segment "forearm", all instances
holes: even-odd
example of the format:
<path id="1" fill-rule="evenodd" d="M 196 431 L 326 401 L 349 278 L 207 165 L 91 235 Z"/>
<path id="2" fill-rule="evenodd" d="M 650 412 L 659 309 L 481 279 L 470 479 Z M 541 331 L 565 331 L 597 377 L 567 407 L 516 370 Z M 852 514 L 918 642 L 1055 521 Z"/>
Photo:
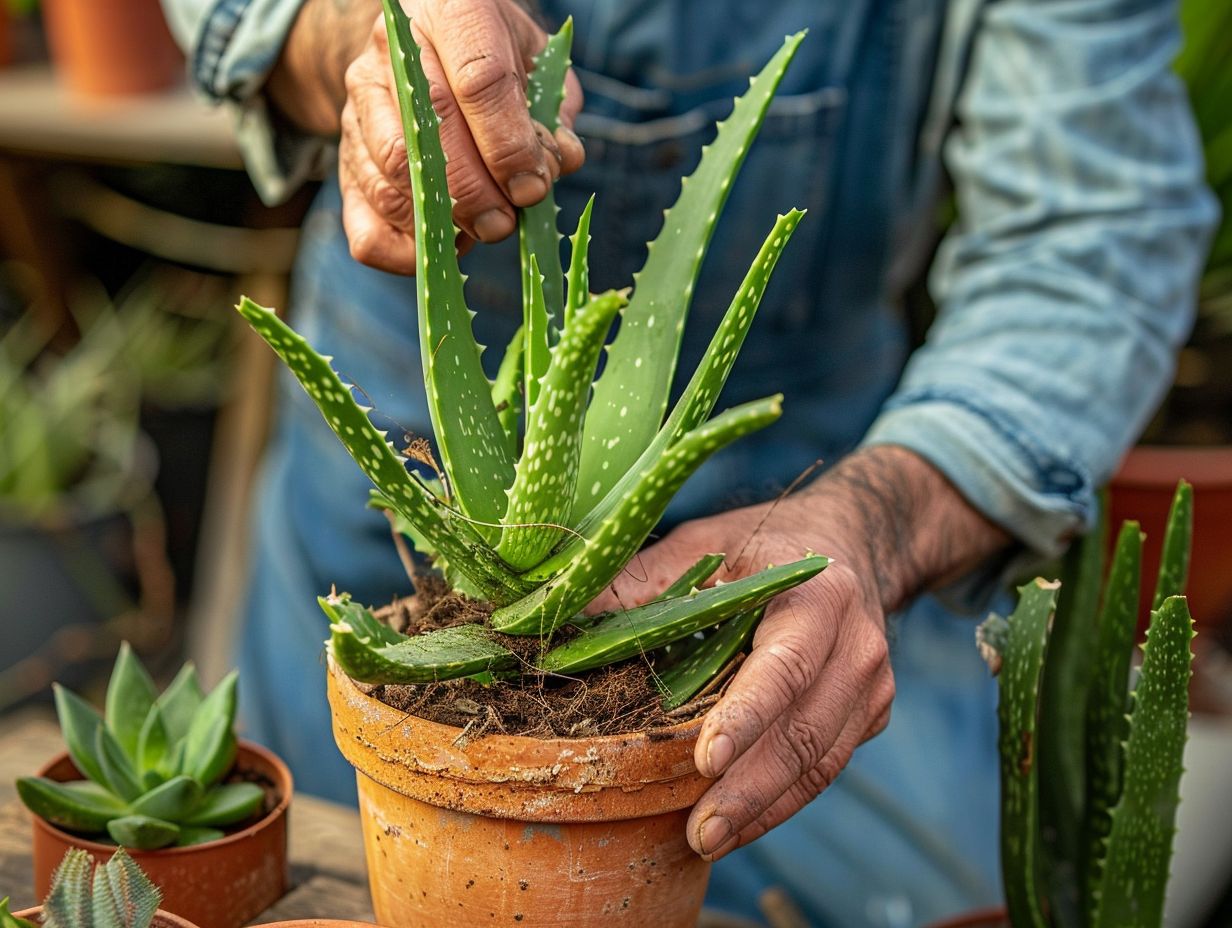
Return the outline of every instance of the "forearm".
<path id="1" fill-rule="evenodd" d="M 284 118 L 302 131 L 325 136 L 338 135 L 340 127 L 340 114 L 346 99 L 345 80 L 346 69 L 363 48 L 380 9 L 379 0 L 306 0 L 298 15 L 277 63 L 270 75 L 265 89 L 269 98 Z"/>
<path id="2" fill-rule="evenodd" d="M 802 505 L 811 505 L 848 538 L 863 540 L 866 568 L 872 575 L 880 604 L 887 613 L 897 610 L 917 594 L 945 585 L 970 571 L 1011 544 L 1011 537 L 970 505 L 957 490 L 937 469 L 909 449 L 888 445 L 865 448 L 846 458 L 799 494 Z"/>

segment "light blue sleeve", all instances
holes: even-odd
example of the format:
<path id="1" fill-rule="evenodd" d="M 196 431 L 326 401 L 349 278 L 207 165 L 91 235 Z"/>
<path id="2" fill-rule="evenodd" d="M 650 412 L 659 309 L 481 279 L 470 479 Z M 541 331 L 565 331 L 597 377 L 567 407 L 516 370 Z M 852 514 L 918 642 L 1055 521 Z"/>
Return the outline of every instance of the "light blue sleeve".
<path id="1" fill-rule="evenodd" d="M 1180 43 L 1174 4 L 1163 0 L 992 0 L 982 12 L 944 157 L 956 189 L 960 220 L 943 243 L 929 282 L 940 313 L 864 442 L 908 446 L 938 467 L 974 506 L 1021 541 L 1034 556 L 1057 554 L 1074 534 L 1094 520 L 1098 490 L 1141 431 L 1170 382 L 1175 354 L 1192 326 L 1196 284 L 1218 209 L 1204 184 L 1201 148 L 1182 86 L 1170 69 Z"/>
<path id="2" fill-rule="evenodd" d="M 234 112 L 238 142 L 251 178 L 263 201 L 272 204 L 282 201 L 310 177 L 320 174 L 332 154 L 332 142 L 300 132 L 279 120 L 260 91 L 277 61 L 304 0 L 162 0 L 165 15 L 187 58 L 189 79 L 195 88 L 211 102 L 224 103 Z"/>

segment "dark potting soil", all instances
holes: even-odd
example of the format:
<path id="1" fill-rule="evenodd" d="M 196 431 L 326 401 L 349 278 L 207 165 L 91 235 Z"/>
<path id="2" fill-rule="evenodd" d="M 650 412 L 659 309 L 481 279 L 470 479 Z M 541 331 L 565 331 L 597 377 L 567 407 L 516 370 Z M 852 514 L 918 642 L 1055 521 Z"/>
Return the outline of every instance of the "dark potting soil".
<path id="1" fill-rule="evenodd" d="M 247 828 L 264 818 L 276 808 L 280 800 L 276 784 L 270 778 L 260 771 L 248 769 L 241 769 L 237 766 L 233 766 L 232 771 L 223 778 L 223 784 L 253 783 L 262 789 L 264 796 L 262 804 L 258 811 L 244 821 L 221 829 L 228 834 Z"/>
<path id="2" fill-rule="evenodd" d="M 648 659 L 636 658 L 577 676 L 542 674 L 532 670 L 542 646 L 539 639 L 525 636 L 501 636 L 501 643 L 522 657 L 526 671 L 520 679 L 486 684 L 468 679 L 413 685 L 382 685 L 369 690 L 369 694 L 401 712 L 464 729 L 468 740 L 492 733 L 538 737 L 590 737 L 633 733 L 677 724 L 704 713 L 711 701 L 701 701 L 694 712 L 664 714 Z M 374 613 L 377 617 L 405 635 L 446 627 L 486 621 L 492 610 L 489 604 L 473 601 L 449 590 L 438 576 L 417 576 L 418 592 Z M 564 638 L 558 633 L 555 644 Z"/>

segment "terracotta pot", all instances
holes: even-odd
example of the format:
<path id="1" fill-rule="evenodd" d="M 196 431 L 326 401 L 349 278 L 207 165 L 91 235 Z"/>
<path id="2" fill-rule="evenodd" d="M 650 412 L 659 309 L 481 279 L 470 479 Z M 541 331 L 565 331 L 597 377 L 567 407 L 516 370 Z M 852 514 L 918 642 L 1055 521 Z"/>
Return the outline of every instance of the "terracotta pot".
<path id="1" fill-rule="evenodd" d="M 186 919 L 160 909 L 156 913 L 151 928 L 199 928 Z M 14 913 L 15 917 L 36 921 L 40 920 L 42 905 Z"/>
<path id="2" fill-rule="evenodd" d="M 42 10 L 49 44 L 58 76 L 72 92 L 88 96 L 108 96 L 138 94 L 162 90 L 182 81 L 184 60 L 169 31 L 158 0 L 42 0 Z"/>
<path id="3" fill-rule="evenodd" d="M 1197 448 L 1144 446 L 1132 449 L 1111 482 L 1111 525 L 1118 526 L 1124 519 L 1136 519 L 1147 534 L 1143 555 L 1144 588 L 1140 622 L 1143 629 L 1149 619 L 1150 599 L 1158 566 L 1168 509 L 1178 480 L 1184 478 L 1194 485 L 1194 537 L 1188 588 L 1190 606 L 1196 622 L 1209 628 L 1226 623 L 1232 616 L 1232 532 L 1227 531 L 1232 522 L 1232 447 Z"/>
<path id="4" fill-rule="evenodd" d="M 926 928 L 1009 928 L 1009 924 L 1006 910 L 1002 908 L 989 908 L 975 911 L 955 918 L 934 923 Z"/>
<path id="5" fill-rule="evenodd" d="M 260 745 L 241 741 L 236 763 L 240 770 L 258 772 L 275 784 L 281 801 L 259 822 L 216 841 L 197 846 L 150 851 L 130 850 L 131 855 L 163 893 L 163 906 L 203 928 L 239 928 L 273 905 L 288 888 L 287 839 L 287 813 L 292 793 L 292 777 L 283 762 Z M 35 893 L 40 898 L 46 897 L 55 868 L 69 848 L 85 848 L 97 861 L 106 862 L 116 848 L 69 833 L 33 816 L 33 853 Z M 38 774 L 62 782 L 82 778 L 66 753 L 48 763 Z"/>
<path id="6" fill-rule="evenodd" d="M 544 739 L 495 735 L 464 741 L 460 729 L 406 715 L 366 695 L 330 660 L 328 689 L 336 743 L 357 771 L 360 810 L 374 909 L 379 923 L 397 928 L 422 928 L 427 925 L 525 924 L 532 926 L 609 926 L 616 922 L 661 928 L 693 928 L 700 910 L 710 867 L 685 842 L 688 811 L 710 784 L 693 766 L 693 749 L 700 726 L 698 721 L 646 733 L 588 739 Z"/>
<path id="7" fill-rule="evenodd" d="M 265 923 L 254 928 L 378 928 L 371 923 L 336 919 L 299 919 L 277 922 Z"/>

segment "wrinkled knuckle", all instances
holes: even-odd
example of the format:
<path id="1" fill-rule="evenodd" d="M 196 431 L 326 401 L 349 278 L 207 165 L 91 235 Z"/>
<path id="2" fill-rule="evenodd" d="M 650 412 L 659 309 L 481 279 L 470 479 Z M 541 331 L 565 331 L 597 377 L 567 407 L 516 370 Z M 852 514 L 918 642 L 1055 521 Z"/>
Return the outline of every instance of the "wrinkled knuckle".
<path id="1" fill-rule="evenodd" d="M 812 659 L 808 642 L 794 635 L 781 637 L 763 646 L 767 684 L 775 690 L 777 695 L 788 701 L 794 701 L 808 686 L 812 678 Z"/>
<path id="2" fill-rule="evenodd" d="M 379 214 L 397 225 L 403 225 L 410 215 L 409 202 L 403 193 L 389 183 L 379 182 L 374 187 L 371 200 L 374 210 Z"/>
<path id="3" fill-rule="evenodd" d="M 349 96 L 354 96 L 362 85 L 367 82 L 367 69 L 364 56 L 360 55 L 347 66 L 344 72 L 344 86 Z"/>
<path id="4" fill-rule="evenodd" d="M 451 195 L 464 211 L 478 203 L 482 196 L 485 186 L 481 178 L 477 176 L 473 166 L 457 161 L 451 161 L 447 167 L 447 185 Z"/>
<path id="5" fill-rule="evenodd" d="M 786 723 L 780 740 L 780 755 L 787 769 L 798 776 L 814 768 L 821 760 L 828 748 L 822 741 L 819 729 L 798 717 L 793 717 Z"/>
<path id="6" fill-rule="evenodd" d="M 429 99 L 441 123 L 452 117 L 456 104 L 454 94 L 447 85 L 432 80 L 429 85 Z"/>
<path id="7" fill-rule="evenodd" d="M 382 174 L 390 178 L 398 178 L 405 177 L 408 172 L 408 159 L 405 140 L 397 135 L 383 139 L 374 155 L 375 162 Z"/>
<path id="8" fill-rule="evenodd" d="M 799 787 L 806 801 L 811 800 L 830 787 L 837 778 L 842 768 L 840 761 L 830 755 L 826 755 L 813 767 L 808 770 L 801 778 Z"/>
<path id="9" fill-rule="evenodd" d="M 508 91 L 510 83 L 517 80 L 516 73 L 503 65 L 496 57 L 485 55 L 470 59 L 462 63 L 454 76 L 453 89 L 458 99 L 474 106 L 485 107 L 500 101 Z"/>
<path id="10" fill-rule="evenodd" d="M 349 250 L 352 258 L 356 261 L 363 264 L 370 264 L 375 257 L 377 251 L 374 231 L 366 227 L 351 232 L 348 237 Z"/>

